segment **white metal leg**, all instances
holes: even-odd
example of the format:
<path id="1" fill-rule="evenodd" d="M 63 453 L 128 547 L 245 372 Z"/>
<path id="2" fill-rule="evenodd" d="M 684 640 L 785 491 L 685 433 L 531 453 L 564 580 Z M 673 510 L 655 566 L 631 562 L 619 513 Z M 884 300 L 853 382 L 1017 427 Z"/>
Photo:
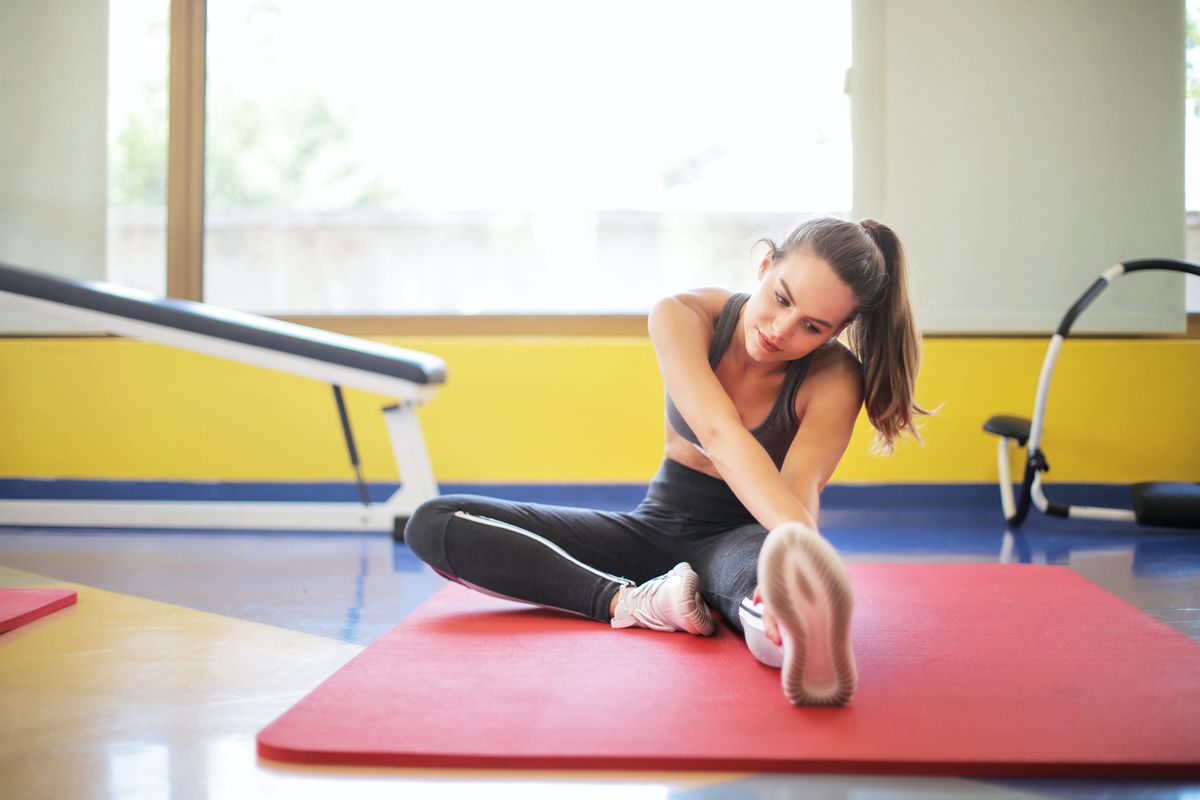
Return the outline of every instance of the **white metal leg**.
<path id="1" fill-rule="evenodd" d="M 1031 490 L 1031 497 L 1033 505 L 1042 513 L 1046 513 L 1049 507 L 1049 502 L 1047 497 L 1045 496 L 1041 481 L 1041 472 L 1035 472 L 1032 483 Z"/>
<path id="2" fill-rule="evenodd" d="M 1136 522 L 1136 516 L 1134 510 L 1111 508 L 1080 506 L 1072 505 L 1069 509 L 1068 517 L 1073 518 L 1130 522 Z"/>
<path id="3" fill-rule="evenodd" d="M 401 480 L 401 487 L 384 503 L 390 517 L 407 516 L 421 503 L 436 496 L 439 492 L 416 411 L 417 405 L 410 403 L 403 403 L 387 409 L 384 413 Z"/>
<path id="4" fill-rule="evenodd" d="M 1012 486 L 1008 450 L 1009 440 L 1006 436 L 999 437 L 998 456 L 999 486 L 1003 511 L 1005 520 L 1011 519 L 1015 514 L 1015 505 Z"/>
<path id="5" fill-rule="evenodd" d="M 1124 509 L 1070 505 L 1067 514 L 1068 518 L 1136 522 L 1135 511 Z M 1034 478 L 1032 497 L 1034 505 L 1042 512 L 1046 512 L 1049 507 L 1049 502 L 1044 493 L 1040 473 Z"/>

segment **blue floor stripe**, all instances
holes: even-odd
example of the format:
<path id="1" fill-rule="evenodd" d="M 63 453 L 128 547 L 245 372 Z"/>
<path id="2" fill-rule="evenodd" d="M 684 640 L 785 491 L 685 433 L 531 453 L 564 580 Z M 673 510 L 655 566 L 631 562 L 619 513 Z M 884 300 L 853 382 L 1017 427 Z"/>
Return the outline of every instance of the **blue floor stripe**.
<path id="1" fill-rule="evenodd" d="M 358 490 L 354 482 L 209 482 L 0 478 L 0 499 L 61 500 L 251 501 L 358 502 Z M 998 490 L 994 484 L 964 483 L 960 484 L 830 484 L 821 495 L 823 510 L 873 508 L 920 509 L 934 505 L 946 508 L 999 508 Z M 632 509 L 643 498 L 646 483 L 541 483 L 535 484 L 446 482 L 439 485 L 444 494 L 477 494 L 504 499 L 612 510 Z M 1064 484 L 1046 487 L 1052 499 L 1081 504 L 1131 508 L 1130 487 L 1118 484 Z M 396 483 L 368 483 L 371 502 L 383 502 L 398 488 Z"/>

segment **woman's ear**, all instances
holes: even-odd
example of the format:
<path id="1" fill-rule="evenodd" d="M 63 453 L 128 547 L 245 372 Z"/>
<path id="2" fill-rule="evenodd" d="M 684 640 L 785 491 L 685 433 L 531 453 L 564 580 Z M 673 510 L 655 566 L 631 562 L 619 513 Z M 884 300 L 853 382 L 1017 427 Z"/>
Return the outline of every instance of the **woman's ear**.
<path id="1" fill-rule="evenodd" d="M 772 255 L 768 253 L 760 264 L 757 271 L 757 279 L 761 280 L 773 262 Z"/>
<path id="2" fill-rule="evenodd" d="M 850 325 L 854 321 L 855 317 L 852 317 L 841 324 L 830 337 L 829 341 L 837 340 Z"/>

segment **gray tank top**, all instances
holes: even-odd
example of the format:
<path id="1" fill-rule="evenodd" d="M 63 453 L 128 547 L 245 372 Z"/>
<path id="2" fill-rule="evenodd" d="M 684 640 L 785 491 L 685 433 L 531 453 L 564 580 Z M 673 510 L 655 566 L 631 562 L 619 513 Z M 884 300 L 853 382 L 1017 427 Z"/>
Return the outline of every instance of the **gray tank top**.
<path id="1" fill-rule="evenodd" d="M 799 428 L 799 422 L 795 413 L 795 396 L 808 370 L 812 357 L 812 353 L 790 363 L 780 392 L 775 403 L 764 422 L 750 432 L 772 458 L 777 468 L 781 468 L 787 452 Z M 737 330 L 740 313 L 750 296 L 743 293 L 735 293 L 729 298 L 716 322 L 708 357 L 710 365 L 715 371 Z M 703 452 L 699 440 L 667 393 L 666 398 L 666 417 L 673 429 Z"/>

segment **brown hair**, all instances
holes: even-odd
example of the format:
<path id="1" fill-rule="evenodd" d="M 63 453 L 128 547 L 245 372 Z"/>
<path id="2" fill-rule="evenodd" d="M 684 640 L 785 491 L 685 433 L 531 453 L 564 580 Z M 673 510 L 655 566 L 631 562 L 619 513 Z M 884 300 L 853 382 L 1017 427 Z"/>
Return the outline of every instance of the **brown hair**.
<path id="1" fill-rule="evenodd" d="M 770 239 L 759 240 L 769 246 L 772 261 L 804 247 L 830 265 L 839 278 L 849 286 L 860 304 L 846 333 L 849 347 L 862 364 L 864 379 L 864 403 L 870 422 L 877 432 L 876 451 L 891 453 L 897 438 L 907 431 L 920 443 L 921 439 L 915 424 L 915 416 L 931 414 L 914 401 L 915 380 L 920 361 L 920 339 L 910 302 L 904 253 L 897 235 L 887 226 L 870 219 L 857 223 L 831 218 L 820 218 L 801 223 L 779 247 Z"/>

